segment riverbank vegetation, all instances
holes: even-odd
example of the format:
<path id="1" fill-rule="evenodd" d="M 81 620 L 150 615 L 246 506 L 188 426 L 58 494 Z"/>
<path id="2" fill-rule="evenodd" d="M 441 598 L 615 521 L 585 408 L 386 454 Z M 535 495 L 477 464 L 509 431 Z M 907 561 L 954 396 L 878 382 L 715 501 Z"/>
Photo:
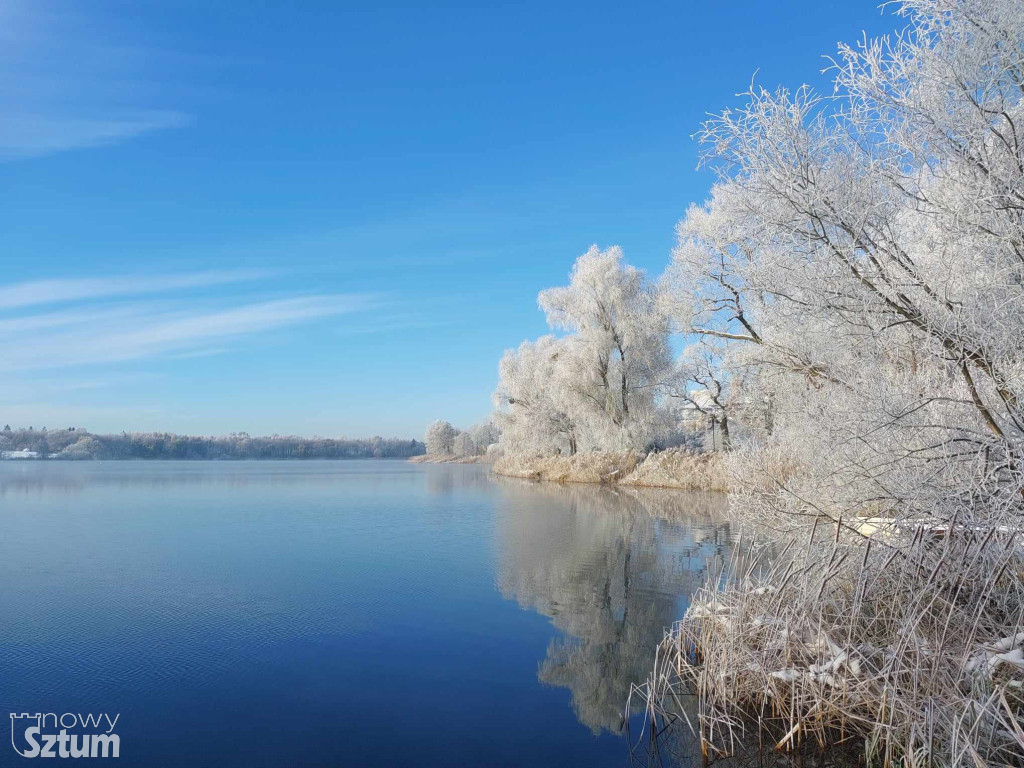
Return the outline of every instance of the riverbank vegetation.
<path id="1" fill-rule="evenodd" d="M 472 426 L 466 430 L 461 430 L 452 426 L 448 421 L 436 420 L 429 426 L 424 439 L 425 454 L 414 459 L 418 462 L 454 463 L 483 463 L 493 456 L 493 449 L 489 457 L 489 450 L 498 442 L 498 431 L 493 422 L 489 420 Z"/>
<path id="2" fill-rule="evenodd" d="M 569 456 L 561 455 L 541 457 L 516 454 L 501 454 L 494 460 L 492 471 L 497 475 L 560 483 L 591 483 L 626 486 L 681 489 L 725 492 L 729 490 L 729 477 L 724 456 L 720 453 L 702 452 L 684 449 L 670 449 L 645 454 L 630 452 L 588 452 Z"/>
<path id="3" fill-rule="evenodd" d="M 710 119 L 699 132 L 704 166 L 717 175 L 710 198 L 686 212 L 669 268 L 657 282 L 625 264 L 619 249 L 592 249 L 575 263 L 568 286 L 541 292 L 540 303 L 555 333 L 506 352 L 495 399 L 503 461 L 542 462 L 605 479 L 615 451 L 637 457 L 673 446 L 721 449 L 731 492 L 730 513 L 770 537 L 773 559 L 748 551 L 748 566 L 710 581 L 663 644 L 661 660 L 646 690 L 652 734 L 687 720 L 677 693 L 697 693 L 698 715 L 688 720 L 709 756 L 731 754 L 744 738 L 779 746 L 857 744 L 872 765 L 1019 765 L 1024 763 L 1024 556 L 1024 14 L 1020 0 L 909 0 L 897 6 L 907 29 L 893 38 L 840 47 L 832 63 L 835 93 L 751 87 L 739 105 Z M 669 356 L 672 331 L 687 345 L 678 362 Z"/>
<path id="4" fill-rule="evenodd" d="M 424 453 L 424 443 L 415 440 L 377 437 L 365 439 L 280 436 L 251 436 L 246 433 L 236 433 L 226 436 L 190 436 L 167 433 L 124 433 L 113 435 L 94 434 L 79 428 L 53 430 L 15 429 L 6 426 L 0 433 L 0 452 L 52 459 L 292 459 L 406 458 Z"/>

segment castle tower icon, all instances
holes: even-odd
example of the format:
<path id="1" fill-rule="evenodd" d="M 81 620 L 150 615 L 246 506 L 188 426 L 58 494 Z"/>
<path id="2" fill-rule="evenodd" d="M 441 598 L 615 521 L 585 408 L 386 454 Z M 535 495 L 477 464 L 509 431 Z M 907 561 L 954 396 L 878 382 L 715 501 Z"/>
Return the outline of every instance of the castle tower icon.
<path id="1" fill-rule="evenodd" d="M 31 715 L 27 713 L 10 713 L 11 723 L 11 739 L 12 745 L 19 755 L 26 757 L 29 750 L 28 746 L 24 739 L 24 734 L 27 729 L 34 726 L 38 729 L 41 725 L 41 713 L 36 713 Z"/>

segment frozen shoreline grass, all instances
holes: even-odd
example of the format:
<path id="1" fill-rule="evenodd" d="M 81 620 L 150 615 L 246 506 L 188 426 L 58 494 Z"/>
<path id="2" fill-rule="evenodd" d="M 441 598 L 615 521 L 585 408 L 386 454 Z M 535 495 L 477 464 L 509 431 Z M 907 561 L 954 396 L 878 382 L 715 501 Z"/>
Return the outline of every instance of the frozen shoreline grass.
<path id="1" fill-rule="evenodd" d="M 444 463 L 467 464 L 485 464 L 492 461 L 491 457 L 486 455 L 459 456 L 449 455 L 422 454 L 408 459 L 409 463 Z"/>
<path id="2" fill-rule="evenodd" d="M 492 470 L 495 474 L 511 477 L 561 483 L 614 484 L 629 474 L 642 460 L 642 455 L 634 453 L 594 452 L 569 456 L 548 456 L 544 457 L 513 455 L 500 456 L 494 463 Z"/>
<path id="3" fill-rule="evenodd" d="M 495 460 L 492 471 L 499 475 L 559 483 L 584 483 L 613 484 L 636 487 L 649 487 L 726 492 L 730 489 L 725 457 L 720 454 L 704 454 L 674 449 L 651 454 L 602 452 L 583 453 L 572 456 L 533 457 L 512 455 L 502 456 Z"/>
<path id="4" fill-rule="evenodd" d="M 732 755 L 751 742 L 787 751 L 808 747 L 856 746 L 870 765 L 1020 765 L 1024 760 L 1024 729 L 1020 723 L 1024 701 L 1024 569 L 1020 533 L 1004 526 L 935 528 L 922 525 L 890 527 L 865 540 L 850 539 L 822 525 L 805 542 L 791 541 L 787 550 L 767 565 L 758 546 L 742 547 L 728 574 L 716 574 L 695 596 L 684 618 L 665 635 L 651 679 L 632 693 L 648 713 L 645 738 L 673 727 L 691 729 L 708 757 Z"/>
<path id="5" fill-rule="evenodd" d="M 650 487 L 728 492 L 731 485 L 726 456 L 718 453 L 700 453 L 676 449 L 650 454 L 625 477 L 620 484 L 630 486 Z"/>

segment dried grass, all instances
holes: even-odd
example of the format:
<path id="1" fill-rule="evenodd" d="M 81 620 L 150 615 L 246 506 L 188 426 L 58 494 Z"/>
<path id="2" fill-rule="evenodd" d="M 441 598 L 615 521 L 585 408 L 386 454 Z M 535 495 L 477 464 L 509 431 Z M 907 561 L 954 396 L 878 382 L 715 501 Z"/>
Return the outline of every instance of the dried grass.
<path id="1" fill-rule="evenodd" d="M 408 463 L 443 463 L 466 464 L 483 464 L 490 463 L 493 458 L 489 455 L 480 455 L 466 456 L 423 454 L 409 458 Z"/>
<path id="2" fill-rule="evenodd" d="M 645 748 L 655 755 L 674 727 L 691 729 L 708 758 L 733 754 L 752 743 L 788 750 L 843 745 L 861 749 L 869 765 L 942 766 L 1024 765 L 1024 650 L 1024 561 L 1019 533 L 1004 526 L 945 528 L 904 525 L 866 539 L 846 536 L 840 526 L 826 532 L 816 525 L 809 541 L 793 542 L 768 565 L 762 545 L 741 546 L 727 573 L 716 574 L 695 596 L 684 618 L 672 628 L 659 649 L 653 676 L 630 697 L 646 709 Z"/>
<path id="3" fill-rule="evenodd" d="M 725 456 L 715 453 L 699 453 L 678 449 L 649 454 L 602 452 L 583 453 L 572 456 L 535 457 L 515 455 L 502 456 L 494 462 L 493 473 L 505 476 L 562 483 L 586 483 L 615 484 L 625 486 L 667 488 L 712 491 L 728 491 L 729 483 Z"/>
<path id="4" fill-rule="evenodd" d="M 741 462 L 736 460 L 740 455 L 715 452 L 700 452 L 679 448 L 645 454 L 605 452 L 580 453 L 574 456 L 546 456 L 502 455 L 495 459 L 492 470 L 495 474 L 510 477 L 564 483 L 595 483 L 627 486 L 720 492 L 760 490 L 777 484 L 792 475 L 797 466 L 790 457 L 760 451 L 756 456 L 744 452 Z M 753 473 L 748 468 L 755 461 L 758 471 Z"/>
<path id="5" fill-rule="evenodd" d="M 643 459 L 643 454 L 606 452 L 590 452 L 567 456 L 536 457 L 517 455 L 503 455 L 495 461 L 492 470 L 495 474 L 511 477 L 562 483 L 586 483 L 613 484 L 630 474 Z"/>
<path id="6" fill-rule="evenodd" d="M 730 490 L 731 482 L 726 457 L 720 453 L 699 453 L 682 449 L 673 449 L 648 455 L 632 472 L 621 481 L 622 485 L 726 492 Z"/>

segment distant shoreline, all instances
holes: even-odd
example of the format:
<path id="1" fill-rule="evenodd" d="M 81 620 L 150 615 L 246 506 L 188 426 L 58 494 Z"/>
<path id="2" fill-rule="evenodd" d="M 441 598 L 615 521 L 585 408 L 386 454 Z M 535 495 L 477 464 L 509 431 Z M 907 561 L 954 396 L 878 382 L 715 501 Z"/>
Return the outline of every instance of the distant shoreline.
<path id="1" fill-rule="evenodd" d="M 95 434 L 76 428 L 55 430 L 13 429 L 5 426 L 0 432 L 0 460 L 17 461 L 52 460 L 247 460 L 392 458 L 403 459 L 425 454 L 425 444 L 414 439 L 374 437 L 366 438 L 339 438 L 284 436 L 252 436 L 247 433 L 235 433 L 225 436 L 197 436 L 168 433 L 143 433 Z"/>
<path id="2" fill-rule="evenodd" d="M 49 457 L 41 457 L 22 459 L 12 459 L 0 457 L 0 463 L 18 464 L 65 463 L 78 461 L 127 463 L 136 462 L 189 462 L 193 463 L 208 462 L 236 463 L 245 462 L 261 462 L 284 461 L 292 462 L 325 461 L 337 462 L 352 461 L 386 461 L 409 462 L 410 458 L 397 456 L 393 457 L 360 456 L 348 457 L 240 457 L 196 458 L 159 456 L 160 457 L 140 457 L 100 458 L 79 460 L 67 458 Z"/>

